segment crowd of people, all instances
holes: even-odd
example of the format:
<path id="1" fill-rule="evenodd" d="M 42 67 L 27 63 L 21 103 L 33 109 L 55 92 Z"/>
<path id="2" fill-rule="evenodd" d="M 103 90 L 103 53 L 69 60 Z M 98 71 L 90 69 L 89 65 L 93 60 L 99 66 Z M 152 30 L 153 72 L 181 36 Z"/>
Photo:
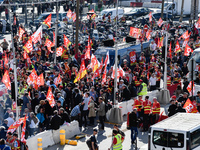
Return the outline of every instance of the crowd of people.
<path id="1" fill-rule="evenodd" d="M 30 137 L 42 131 L 50 129 L 57 130 L 61 125 L 69 123 L 74 120 L 79 121 L 79 127 L 95 126 L 98 119 L 100 124 L 99 129 L 104 130 L 104 123 L 106 119 L 106 113 L 111 108 L 114 103 L 114 80 L 112 77 L 113 66 L 108 66 L 106 82 L 102 82 L 103 71 L 98 78 L 93 79 L 94 72 L 91 68 L 87 68 L 87 75 L 83 77 L 80 81 L 74 83 L 74 79 L 76 78 L 81 62 L 85 61 L 86 67 L 91 60 L 85 60 L 86 44 L 83 43 L 79 45 L 79 51 L 75 55 L 75 47 L 72 43 L 68 48 L 63 44 L 64 52 L 63 56 L 59 56 L 54 64 L 55 53 L 51 53 L 45 45 L 45 41 L 49 36 L 46 34 L 42 37 L 41 42 L 33 45 L 33 50 L 28 54 L 30 61 L 24 58 L 24 51 L 23 47 L 31 36 L 22 25 L 18 25 L 26 32 L 22 35 L 22 39 L 19 39 L 17 23 L 12 27 L 16 29 L 14 36 L 14 46 L 16 53 L 16 58 L 18 89 L 18 99 L 17 103 L 20 105 L 20 117 L 27 116 L 26 125 L 26 138 Z M 152 31 L 150 40 L 151 42 L 149 48 L 142 51 L 133 66 L 128 60 L 124 59 L 122 64 L 119 64 L 125 73 L 125 76 L 121 76 L 118 83 L 119 95 L 118 102 L 134 99 L 133 110 L 129 115 L 129 124 L 132 135 L 137 132 L 137 125 L 143 123 L 143 131 L 148 131 L 149 125 L 156 123 L 159 119 L 160 109 L 160 105 L 155 96 L 152 104 L 147 95 L 147 91 L 159 90 L 161 87 L 161 81 L 163 78 L 163 48 L 166 42 L 172 52 L 167 52 L 167 87 L 175 84 L 180 84 L 183 78 L 183 87 L 178 85 L 172 97 L 171 104 L 169 108 L 169 117 L 178 112 L 186 112 L 182 107 L 188 98 L 196 104 L 200 112 L 200 91 L 196 99 L 189 97 L 190 94 L 187 89 L 189 82 L 186 76 L 188 72 L 187 63 L 191 54 L 184 56 L 184 38 L 180 38 L 183 32 L 181 27 L 174 24 L 163 24 L 162 27 L 157 27 L 157 25 L 149 23 L 149 27 Z M 13 99 L 11 98 L 12 92 L 8 89 L 8 93 L 4 95 L 3 100 L 0 101 L 0 123 L 1 127 L 0 136 L 2 145 L 6 144 L 3 139 L 17 139 L 16 133 L 6 134 L 9 127 L 15 122 L 16 110 Z M 10 43 L 7 38 L 0 45 L 2 49 L 0 56 L 0 74 L 1 80 L 6 70 L 8 71 L 11 82 L 14 82 L 14 66 L 13 51 Z M 43 72 L 44 84 L 37 89 L 32 85 L 27 85 L 27 79 L 34 68 L 38 76 Z M 193 49 L 200 46 L 199 34 L 197 29 L 194 25 L 192 28 L 188 26 L 188 30 L 191 34 L 187 44 Z M 124 135 L 119 135 L 118 131 L 114 129 L 113 133 L 114 137 L 112 147 L 118 144 L 119 138 L 122 143 Z M 50 86 L 56 103 L 52 107 L 47 99 L 47 93 Z M 80 32 L 85 32 L 83 27 L 91 28 L 95 28 L 96 21 L 92 20 L 87 24 L 80 24 Z M 168 25 L 167 30 L 173 29 L 174 34 L 170 34 L 170 38 L 171 44 L 167 41 L 164 33 L 165 25 Z M 91 52 L 93 54 L 98 47 L 98 43 L 90 34 L 93 44 Z M 92 137 L 92 150 L 96 149 L 96 140 Z M 139 39 L 142 42 L 147 40 L 144 32 Z M 180 49 L 175 52 L 177 40 L 180 45 Z M 62 82 L 55 84 L 59 75 L 61 78 Z M 136 135 L 131 137 L 132 143 L 135 143 Z M 198 74 L 200 70 L 199 64 L 195 70 Z M 97 131 L 95 128 L 93 135 L 96 135 Z M 15 141 L 10 147 L 17 145 Z M 8 64 L 5 64 L 5 59 L 8 59 Z M 145 101 L 141 100 L 145 95 Z M 159 44 L 161 40 L 164 44 Z M 196 82 L 199 83 L 198 76 Z"/>

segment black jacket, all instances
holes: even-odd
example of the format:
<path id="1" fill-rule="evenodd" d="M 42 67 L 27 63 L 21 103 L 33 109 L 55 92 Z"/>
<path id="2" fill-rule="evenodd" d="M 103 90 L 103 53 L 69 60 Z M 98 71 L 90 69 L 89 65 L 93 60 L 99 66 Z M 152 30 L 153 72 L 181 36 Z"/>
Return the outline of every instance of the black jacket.
<path id="1" fill-rule="evenodd" d="M 176 109 L 176 113 L 181 112 L 187 113 L 186 112 L 186 110 L 180 106 L 179 105 Z"/>
<path id="2" fill-rule="evenodd" d="M 70 123 L 71 120 L 69 115 L 65 110 L 63 114 L 60 114 L 61 120 L 61 125 L 63 125 L 65 121 L 69 123 Z"/>
<path id="3" fill-rule="evenodd" d="M 59 115 L 55 115 L 51 118 L 50 123 L 50 129 L 56 130 L 59 129 L 61 122 L 61 117 Z"/>
<path id="4" fill-rule="evenodd" d="M 129 127 L 137 127 L 138 120 L 137 116 L 138 115 L 133 112 L 132 111 L 129 115 Z"/>
<path id="5" fill-rule="evenodd" d="M 178 107 L 174 104 L 173 104 L 169 106 L 168 111 L 168 115 L 169 117 L 175 114 L 176 112 L 176 108 Z"/>

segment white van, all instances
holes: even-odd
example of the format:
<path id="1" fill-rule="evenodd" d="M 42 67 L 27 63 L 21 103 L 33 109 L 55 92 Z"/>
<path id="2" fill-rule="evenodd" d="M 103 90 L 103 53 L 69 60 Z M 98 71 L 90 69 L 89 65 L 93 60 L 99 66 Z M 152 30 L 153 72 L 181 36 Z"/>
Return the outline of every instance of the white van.
<path id="1" fill-rule="evenodd" d="M 158 123 L 151 126 L 149 130 L 148 139 L 148 150 L 200 150 L 200 114 L 188 113 L 178 113 L 173 116 L 166 119 Z"/>
<path id="2" fill-rule="evenodd" d="M 103 18 L 104 13 L 106 18 L 107 20 L 107 18 L 109 15 L 110 13 L 111 15 L 111 20 L 113 20 L 116 16 L 117 15 L 116 12 L 116 8 L 112 8 L 110 9 L 106 9 L 101 11 L 100 15 L 98 17 L 99 20 L 102 20 Z M 124 10 L 122 8 L 118 8 L 118 12 L 119 20 L 122 16 L 123 18 Z"/>

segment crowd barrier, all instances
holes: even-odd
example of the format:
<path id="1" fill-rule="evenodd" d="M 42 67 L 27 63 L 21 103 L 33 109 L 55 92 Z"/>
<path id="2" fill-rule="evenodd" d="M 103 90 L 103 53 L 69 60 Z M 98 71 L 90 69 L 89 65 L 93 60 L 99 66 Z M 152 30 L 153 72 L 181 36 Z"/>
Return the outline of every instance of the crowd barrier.
<path id="1" fill-rule="evenodd" d="M 42 148 L 46 148 L 50 146 L 52 146 L 56 144 L 60 143 L 60 130 L 64 129 L 65 131 L 65 137 L 67 138 L 71 138 L 78 134 L 80 134 L 79 123 L 76 121 L 72 121 L 72 122 L 66 125 L 66 124 L 62 126 L 57 130 L 47 130 L 37 134 L 36 135 L 31 137 L 27 139 L 27 144 L 30 150 L 34 150 L 35 149 L 37 144 L 37 140 L 38 138 L 42 138 L 43 139 L 42 142 Z"/>

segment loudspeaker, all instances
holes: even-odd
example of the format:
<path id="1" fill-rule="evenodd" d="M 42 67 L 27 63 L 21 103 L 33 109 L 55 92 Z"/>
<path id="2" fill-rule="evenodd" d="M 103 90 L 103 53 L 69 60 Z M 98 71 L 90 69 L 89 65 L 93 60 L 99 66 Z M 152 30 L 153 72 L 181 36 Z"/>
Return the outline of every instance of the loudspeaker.
<path id="1" fill-rule="evenodd" d="M 126 40 L 127 43 L 134 42 L 136 41 L 136 39 L 132 37 L 128 36 L 127 35 Z"/>
<path id="2" fill-rule="evenodd" d="M 111 38 L 111 40 L 104 40 L 103 42 L 104 46 L 110 47 L 114 46 L 114 42 Z"/>

